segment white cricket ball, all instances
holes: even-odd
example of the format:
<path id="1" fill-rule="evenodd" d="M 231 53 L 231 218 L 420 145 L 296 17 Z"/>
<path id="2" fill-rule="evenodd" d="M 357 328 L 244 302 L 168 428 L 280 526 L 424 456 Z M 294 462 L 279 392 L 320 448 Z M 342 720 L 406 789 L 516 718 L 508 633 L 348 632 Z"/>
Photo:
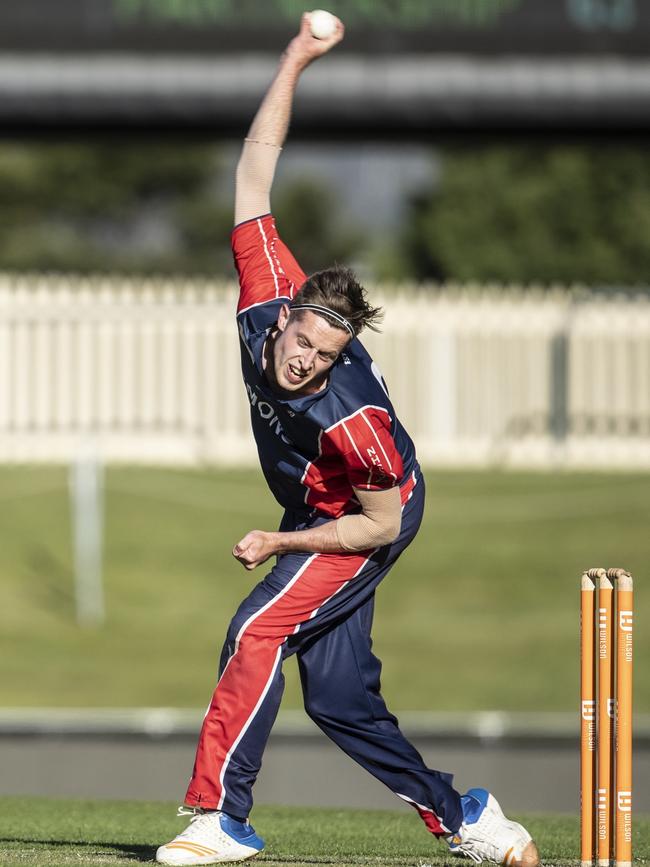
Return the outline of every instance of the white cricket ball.
<path id="1" fill-rule="evenodd" d="M 327 39 L 334 35 L 336 28 L 336 19 L 330 12 L 319 9 L 310 12 L 310 28 L 312 36 L 318 39 Z"/>

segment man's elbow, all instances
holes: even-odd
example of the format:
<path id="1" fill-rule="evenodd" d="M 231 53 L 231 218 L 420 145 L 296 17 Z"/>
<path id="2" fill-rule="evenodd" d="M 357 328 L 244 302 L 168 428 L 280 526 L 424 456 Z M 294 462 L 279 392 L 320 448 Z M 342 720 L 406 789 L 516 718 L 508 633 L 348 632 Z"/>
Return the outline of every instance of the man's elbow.
<path id="1" fill-rule="evenodd" d="M 391 544 L 396 541 L 400 534 L 401 528 L 401 511 L 394 516 L 391 516 L 390 522 L 384 522 L 377 532 L 377 546 L 383 546 Z"/>
<path id="2" fill-rule="evenodd" d="M 374 549 L 391 544 L 398 538 L 401 528 L 401 509 L 388 514 L 376 515 L 372 517 L 362 513 L 344 516 L 337 520 L 337 536 L 342 549 L 349 551 L 360 551 Z"/>

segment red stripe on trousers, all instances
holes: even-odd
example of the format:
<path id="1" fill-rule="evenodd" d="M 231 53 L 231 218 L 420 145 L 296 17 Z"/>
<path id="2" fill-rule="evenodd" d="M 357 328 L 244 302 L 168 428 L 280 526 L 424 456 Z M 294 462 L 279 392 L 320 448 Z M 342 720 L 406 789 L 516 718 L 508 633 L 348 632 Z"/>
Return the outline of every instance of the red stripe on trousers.
<path id="1" fill-rule="evenodd" d="M 359 572 L 367 559 L 363 554 L 319 554 L 312 560 L 290 588 L 254 616 L 239 635 L 235 652 L 228 662 L 217 685 L 200 734 L 193 775 L 185 799 L 187 805 L 218 809 L 223 801 L 224 793 L 221 778 L 227 766 L 228 754 L 241 736 L 262 696 L 276 664 L 278 647 L 295 631 L 298 625 L 309 620 L 312 614 Z"/>
<path id="2" fill-rule="evenodd" d="M 443 826 L 439 818 L 433 811 L 422 808 L 418 805 L 414 805 L 417 811 L 424 822 L 428 830 L 434 835 L 439 836 L 449 833 Z"/>

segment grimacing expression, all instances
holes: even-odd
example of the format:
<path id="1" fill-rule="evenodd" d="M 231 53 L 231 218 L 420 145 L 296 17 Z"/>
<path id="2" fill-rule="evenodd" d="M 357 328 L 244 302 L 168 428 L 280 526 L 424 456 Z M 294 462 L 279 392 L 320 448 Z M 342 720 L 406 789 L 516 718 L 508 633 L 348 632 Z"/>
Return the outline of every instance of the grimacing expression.
<path id="1" fill-rule="evenodd" d="M 315 393 L 322 388 L 327 378 L 327 374 L 350 339 L 346 331 L 330 324 L 325 318 L 314 312 L 306 310 L 297 315 L 293 314 L 287 305 L 283 305 L 278 318 L 277 329 L 271 354 L 272 370 L 267 370 L 272 386 L 279 390 L 297 396 Z"/>

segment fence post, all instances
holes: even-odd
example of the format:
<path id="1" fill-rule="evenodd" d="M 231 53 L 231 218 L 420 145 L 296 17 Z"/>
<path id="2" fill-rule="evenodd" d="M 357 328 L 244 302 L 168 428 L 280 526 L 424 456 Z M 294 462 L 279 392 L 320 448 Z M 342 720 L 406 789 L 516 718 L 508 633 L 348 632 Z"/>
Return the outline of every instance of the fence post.
<path id="1" fill-rule="evenodd" d="M 77 621 L 80 626 L 89 627 L 101 625 L 104 621 L 105 613 L 102 573 L 103 523 L 103 468 L 91 450 L 85 450 L 78 455 L 70 467 L 69 484 L 72 516 L 75 578 L 75 596 Z"/>
<path id="2" fill-rule="evenodd" d="M 550 392 L 550 432 L 556 442 L 563 442 L 569 433 L 568 405 L 568 371 L 569 357 L 568 336 L 565 330 L 555 334 L 551 337 L 550 354 L 551 373 Z"/>

